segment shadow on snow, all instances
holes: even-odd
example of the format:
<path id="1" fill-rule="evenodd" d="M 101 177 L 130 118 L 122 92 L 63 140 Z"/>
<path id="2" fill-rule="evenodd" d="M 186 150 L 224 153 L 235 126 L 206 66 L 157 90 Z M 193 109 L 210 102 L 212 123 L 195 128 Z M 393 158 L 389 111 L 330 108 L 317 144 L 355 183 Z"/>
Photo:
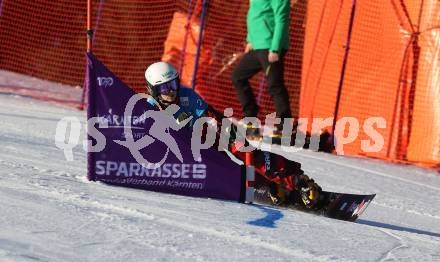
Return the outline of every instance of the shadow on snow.
<path id="1" fill-rule="evenodd" d="M 264 227 L 272 228 L 276 228 L 276 221 L 279 220 L 284 216 L 281 211 L 274 208 L 267 207 L 259 205 L 252 205 L 252 206 L 257 208 L 264 212 L 267 216 L 258 219 L 247 222 L 247 224 Z"/>
<path id="2" fill-rule="evenodd" d="M 362 219 L 358 219 L 355 223 L 371 226 L 400 231 L 425 235 L 431 236 L 434 237 L 440 237 L 440 233 L 437 233 L 418 229 L 400 226 L 385 223 L 374 221 L 366 220 Z"/>

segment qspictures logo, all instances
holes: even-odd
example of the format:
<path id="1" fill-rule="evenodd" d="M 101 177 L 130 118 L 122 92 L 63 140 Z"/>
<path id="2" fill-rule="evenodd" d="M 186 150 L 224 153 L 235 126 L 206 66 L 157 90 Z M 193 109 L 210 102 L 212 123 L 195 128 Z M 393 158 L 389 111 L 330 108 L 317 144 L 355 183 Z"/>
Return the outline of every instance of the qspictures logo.
<path id="1" fill-rule="evenodd" d="M 225 109 L 221 121 L 221 127 L 216 119 L 209 117 L 200 117 L 194 121 L 193 117 L 187 114 L 187 118 L 182 121 L 176 121 L 175 115 L 181 108 L 177 105 L 170 105 L 164 111 L 150 110 L 145 110 L 141 116 L 133 116 L 133 110 L 136 103 L 144 98 L 136 94 L 131 97 L 126 106 L 123 115 L 114 114 L 89 118 L 87 122 L 87 135 L 95 140 L 94 146 L 90 140 L 83 141 L 83 149 L 89 152 L 100 152 L 105 149 L 108 138 L 100 131 L 110 128 L 121 128 L 125 129 L 120 139 L 113 139 L 114 142 L 128 149 L 132 156 L 141 167 L 148 169 L 156 169 L 165 164 L 169 154 L 173 154 L 182 164 L 186 161 L 183 156 L 178 144 L 172 134 L 171 130 L 178 131 L 186 126 L 190 121 L 194 122 L 192 126 L 192 136 L 188 144 L 191 148 L 192 160 L 199 163 L 203 163 L 201 151 L 210 149 L 217 144 L 217 151 L 227 151 L 230 143 L 245 144 L 246 125 L 244 123 L 262 127 L 263 135 L 269 135 L 277 124 L 281 124 L 281 119 L 275 117 L 275 113 L 267 114 L 264 127 L 258 118 L 246 117 L 237 122 L 232 118 L 233 112 L 230 108 Z M 72 117 L 65 117 L 59 121 L 56 128 L 55 143 L 58 148 L 64 151 L 64 155 L 68 161 L 73 161 L 73 150 L 79 143 L 80 134 L 82 127 L 78 118 Z M 376 130 L 386 128 L 386 122 L 384 118 L 378 117 L 369 117 L 362 123 L 362 131 L 368 138 L 360 140 L 361 148 L 364 152 L 379 152 L 384 147 L 384 137 Z M 360 121 L 353 117 L 344 117 L 337 120 L 334 135 L 335 148 L 338 155 L 344 155 L 344 146 L 353 142 L 358 138 L 361 128 Z M 294 123 L 294 119 L 284 119 L 280 149 L 284 152 L 291 153 L 301 150 L 306 136 L 301 132 L 297 132 L 295 142 L 291 141 Z M 166 151 L 159 161 L 154 162 L 149 160 L 140 151 L 150 147 L 156 142 L 163 143 L 166 147 Z M 260 141 L 256 141 L 238 149 L 242 152 L 250 152 L 256 149 L 272 153 L 272 144 Z M 333 117 L 327 118 L 314 118 L 311 124 L 313 133 L 318 133 L 324 128 L 333 125 Z M 313 136 L 308 149 L 318 151 L 320 136 Z M 148 130 L 143 127 L 138 127 L 148 119 L 154 120 Z M 299 126 L 308 125 L 308 119 L 298 119 Z M 231 130 L 235 130 L 234 139 L 231 139 Z M 142 132 L 136 132 L 139 128 Z"/>

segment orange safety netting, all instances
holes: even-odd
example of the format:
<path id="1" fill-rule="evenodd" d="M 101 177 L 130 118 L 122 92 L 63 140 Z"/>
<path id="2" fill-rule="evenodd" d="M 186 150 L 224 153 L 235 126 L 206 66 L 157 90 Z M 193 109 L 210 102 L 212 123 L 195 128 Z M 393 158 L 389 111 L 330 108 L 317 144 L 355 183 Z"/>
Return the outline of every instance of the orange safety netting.
<path id="1" fill-rule="evenodd" d="M 246 16 L 249 2 L 236 0 L 232 1 L 210 0 L 206 10 L 206 15 L 204 24 L 202 44 L 195 85 L 196 90 L 212 105 L 219 110 L 229 107 L 233 108 L 236 116 L 241 118 L 242 112 L 236 94 L 231 82 L 231 73 L 244 51 L 246 34 Z M 181 13 L 176 11 L 165 45 L 165 53 L 162 59 L 173 63 L 176 67 L 180 67 L 180 61 L 176 58 L 181 57 L 181 47 L 185 47 L 184 65 L 182 69 L 183 83 L 190 87 L 193 79 L 194 62 L 197 50 L 198 36 L 200 29 L 200 17 L 203 5 L 202 0 L 196 0 L 190 21 Z M 291 47 L 286 57 L 286 68 L 290 68 L 285 72 L 286 84 L 289 91 L 292 112 L 297 117 L 298 109 L 304 35 L 304 21 L 306 10 L 304 0 L 292 4 L 291 21 Z M 274 112 L 273 102 L 268 93 L 263 75 L 259 74 L 252 79 L 251 84 L 261 109 L 259 116 L 263 121 L 265 115 Z M 189 32 L 184 31 L 188 26 Z"/>
<path id="2" fill-rule="evenodd" d="M 84 0 L 64 1 L 36 0 L 32 1 L 19 0 L 15 1 L 1 0 L 0 18 L 0 69 L 9 70 L 45 79 L 72 85 L 83 85 L 85 76 L 86 26 L 87 4 Z M 173 14 L 177 10 L 187 11 L 188 5 L 187 1 L 143 1 L 139 0 L 125 1 L 116 1 L 94 0 L 92 4 L 92 22 L 95 32 L 93 44 L 93 52 L 127 83 L 138 90 L 143 90 L 145 81 L 143 73 L 148 64 L 160 60 L 162 56 L 164 44 Z"/>
<path id="3" fill-rule="evenodd" d="M 309 3 L 307 17 L 306 35 L 300 109 L 300 116 L 309 118 L 318 117 L 326 118 L 334 116 L 337 93 L 340 86 L 341 96 L 337 115 L 338 119 L 345 117 L 354 117 L 359 121 L 360 127 L 358 138 L 344 146 L 344 154 L 366 155 L 386 159 L 405 160 L 430 164 L 440 164 L 440 108 L 437 103 L 440 98 L 439 64 L 440 58 L 440 2 L 435 0 L 427 1 L 401 1 L 397 0 L 385 1 L 334 1 L 314 1 Z M 362 127 L 368 117 L 383 117 L 386 122 L 386 128 L 374 127 L 384 139 L 384 146 L 377 152 L 364 152 L 361 140 L 373 141 Z M 351 36 L 348 40 L 350 17 L 353 8 L 352 3 L 356 4 Z M 347 43 L 349 39 L 349 48 L 346 58 L 345 73 L 342 72 Z M 342 87 L 340 81 L 343 76 Z"/>
<path id="4" fill-rule="evenodd" d="M 355 117 L 360 125 L 359 137 L 343 146 L 344 154 L 373 156 L 378 158 L 436 164 L 440 164 L 440 108 L 437 103 L 440 98 L 439 76 L 440 72 L 440 2 L 435 0 L 356 0 L 336 0 L 292 1 L 290 34 L 291 46 L 286 57 L 285 78 L 294 117 L 323 118 L 334 117 L 337 94 L 341 90 L 337 118 Z M 202 0 L 134 0 L 120 1 L 92 0 L 94 36 L 93 53 L 126 83 L 137 91 L 145 92 L 144 71 L 148 65 L 159 60 L 171 62 L 182 73 L 182 83 L 189 86 L 196 82 L 196 90 L 212 105 L 220 111 L 227 107 L 233 107 L 235 116 L 242 117 L 241 109 L 230 79 L 231 73 L 244 49 L 248 1 L 236 0 L 208 0 L 197 74 L 193 80 L 199 34 L 201 27 Z M 86 0 L 63 1 L 35 0 L 0 0 L 0 68 L 72 85 L 83 85 L 85 69 Z M 377 152 L 363 152 L 361 139 L 373 142 L 363 128 L 366 118 L 379 116 L 386 120 L 386 128 L 374 127 L 384 139 L 383 148 Z M 260 118 L 274 111 L 272 100 L 268 94 L 263 75 L 259 74 L 250 81 L 261 108 Z M 350 20 L 354 2 L 355 8 L 353 24 Z M 351 37 L 347 37 L 351 25 Z"/>
<path id="5" fill-rule="evenodd" d="M 82 85 L 84 78 L 85 59 L 84 52 L 84 33 L 86 21 L 86 15 L 83 1 L 44 1 L 40 0 L 30 1 L 12 1 L 2 0 L 0 6 L 0 69 L 8 70 L 73 85 Z"/>

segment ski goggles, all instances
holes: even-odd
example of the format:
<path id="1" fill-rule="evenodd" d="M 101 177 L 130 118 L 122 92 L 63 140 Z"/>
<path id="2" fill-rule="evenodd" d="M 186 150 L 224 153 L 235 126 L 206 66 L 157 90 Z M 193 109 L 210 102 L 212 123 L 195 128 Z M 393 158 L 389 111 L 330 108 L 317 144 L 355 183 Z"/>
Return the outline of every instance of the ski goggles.
<path id="1" fill-rule="evenodd" d="M 158 94 L 167 94 L 171 92 L 177 92 L 180 83 L 179 82 L 179 77 L 168 82 L 156 85 L 154 88 Z"/>

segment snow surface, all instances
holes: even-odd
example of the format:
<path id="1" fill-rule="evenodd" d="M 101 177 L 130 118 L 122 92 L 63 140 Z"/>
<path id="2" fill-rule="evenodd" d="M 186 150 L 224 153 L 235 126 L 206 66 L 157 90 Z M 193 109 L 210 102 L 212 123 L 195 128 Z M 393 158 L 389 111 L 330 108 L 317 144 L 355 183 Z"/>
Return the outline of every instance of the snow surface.
<path id="1" fill-rule="evenodd" d="M 85 123 L 85 112 L 10 94 L 0 94 L 0 261 L 390 261 L 394 260 L 411 261 L 440 261 L 440 174 L 414 166 L 391 164 L 376 160 L 344 157 L 321 153 L 306 151 L 290 154 L 289 158 L 301 162 L 306 173 L 312 177 L 326 190 L 360 193 L 377 193 L 376 198 L 356 223 L 334 220 L 305 213 L 215 200 L 186 197 L 111 186 L 86 180 L 86 154 L 80 145 L 74 149 L 74 161 L 66 161 L 63 152 L 55 146 L 55 131 L 57 122 L 64 116 L 75 116 Z"/>
<path id="2" fill-rule="evenodd" d="M 64 106 L 79 107 L 82 102 L 82 90 L 80 86 L 73 87 L 62 84 L 36 78 L 31 76 L 23 75 L 18 73 L 2 70 L 0 70 L 0 94 L 11 94 L 35 98 L 46 101 L 50 101 L 59 105 Z"/>

